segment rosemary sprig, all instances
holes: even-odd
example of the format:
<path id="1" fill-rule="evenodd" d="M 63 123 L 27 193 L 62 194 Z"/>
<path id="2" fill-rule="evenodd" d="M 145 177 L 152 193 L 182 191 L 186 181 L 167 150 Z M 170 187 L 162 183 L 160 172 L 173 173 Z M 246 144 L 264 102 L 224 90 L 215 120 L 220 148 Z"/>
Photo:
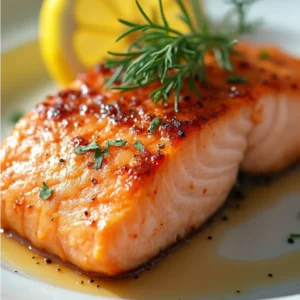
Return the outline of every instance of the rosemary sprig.
<path id="1" fill-rule="evenodd" d="M 123 91 L 131 90 L 148 85 L 156 80 L 162 84 L 149 95 L 155 103 L 163 102 L 173 93 L 175 94 L 174 109 L 178 112 L 179 99 L 184 80 L 188 79 L 188 86 L 198 97 L 200 95 L 195 82 L 199 80 L 204 83 L 206 79 L 204 58 L 207 52 L 212 51 L 221 68 L 230 72 L 234 69 L 230 61 L 230 54 L 233 47 L 237 42 L 236 37 L 248 32 L 254 27 L 246 22 L 246 10 L 256 0 L 229 0 L 233 7 L 226 16 L 221 30 L 215 29 L 202 14 L 197 0 L 189 0 L 194 14 L 190 15 L 182 0 L 176 0 L 181 12 L 180 19 L 190 30 L 186 33 L 181 32 L 168 23 L 162 4 L 162 0 L 158 0 L 161 22 L 151 19 L 145 12 L 137 0 L 136 1 L 137 6 L 145 21 L 142 25 L 121 19 L 119 21 L 129 28 L 116 41 L 120 40 L 131 34 L 138 33 L 138 37 L 133 41 L 125 53 L 107 52 L 115 58 L 107 60 L 107 67 L 116 69 L 113 76 L 108 81 L 106 86 Z M 228 19 L 237 18 L 237 24 L 228 26 Z M 115 84 L 121 80 L 120 86 Z"/>

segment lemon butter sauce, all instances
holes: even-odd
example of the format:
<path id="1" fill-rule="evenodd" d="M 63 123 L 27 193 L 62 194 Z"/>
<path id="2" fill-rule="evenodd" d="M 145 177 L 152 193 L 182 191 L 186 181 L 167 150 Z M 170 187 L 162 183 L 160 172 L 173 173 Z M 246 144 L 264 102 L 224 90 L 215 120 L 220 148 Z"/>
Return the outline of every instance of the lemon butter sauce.
<path id="1" fill-rule="evenodd" d="M 288 244 L 286 238 L 278 236 L 282 242 L 289 246 L 290 250 L 282 255 L 272 256 L 266 259 L 238 260 L 222 256 L 219 252 L 222 244 L 227 233 L 252 219 L 261 211 L 270 210 L 281 202 L 285 195 L 300 193 L 299 179 L 300 175 L 300 169 L 295 169 L 276 180 L 270 185 L 255 186 L 248 190 L 246 199 L 239 202 L 232 202 L 230 208 L 224 212 L 208 227 L 171 253 L 152 268 L 135 277 L 123 279 L 101 279 L 80 274 L 66 266 L 58 263 L 54 260 L 32 252 L 28 247 L 1 233 L 1 256 L 4 263 L 9 265 L 16 272 L 45 281 L 55 286 L 85 293 L 110 297 L 123 297 L 127 298 L 144 297 L 141 299 L 185 299 L 185 297 L 204 297 L 226 295 L 241 295 L 262 286 L 271 287 L 283 283 L 294 281 L 300 282 L 300 253 L 297 240 L 292 244 Z"/>

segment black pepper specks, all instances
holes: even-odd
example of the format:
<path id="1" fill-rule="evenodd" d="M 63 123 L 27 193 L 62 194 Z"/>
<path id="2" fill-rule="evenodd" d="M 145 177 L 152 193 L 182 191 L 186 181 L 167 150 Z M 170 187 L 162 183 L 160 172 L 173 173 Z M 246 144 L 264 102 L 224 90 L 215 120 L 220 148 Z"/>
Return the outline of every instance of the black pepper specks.
<path id="1" fill-rule="evenodd" d="M 91 183 L 92 181 L 93 185 L 97 185 L 98 184 L 98 180 L 96 178 L 92 178 Z"/>
<path id="2" fill-rule="evenodd" d="M 89 215 L 88 211 L 84 211 L 84 215 L 87 217 Z"/>
<path id="3" fill-rule="evenodd" d="M 292 83 L 291 86 L 292 89 L 296 90 L 298 87 L 296 83 Z"/>
<path id="4" fill-rule="evenodd" d="M 135 275 L 134 278 L 137 279 L 140 277 L 137 275 Z"/>
<path id="5" fill-rule="evenodd" d="M 46 264 L 51 264 L 52 262 L 53 261 L 49 258 L 45 258 L 44 261 Z"/>
<path id="6" fill-rule="evenodd" d="M 62 164 L 63 162 L 64 164 L 65 160 L 61 158 L 59 160 Z"/>
<path id="7" fill-rule="evenodd" d="M 223 216 L 222 219 L 224 221 L 228 221 L 228 217 L 227 216 Z"/>
<path id="8" fill-rule="evenodd" d="M 56 271 L 59 272 L 62 270 L 59 268 L 57 268 Z"/>
<path id="9" fill-rule="evenodd" d="M 96 281 L 94 279 L 90 279 L 89 282 L 90 283 L 94 283 Z"/>
<path id="10" fill-rule="evenodd" d="M 80 284 L 83 285 L 84 283 L 83 279 L 82 281 L 81 279 Z"/>
<path id="11" fill-rule="evenodd" d="M 97 287 L 98 288 L 101 286 L 98 284 Z"/>
<path id="12" fill-rule="evenodd" d="M 160 149 L 164 149 L 165 147 L 165 145 L 163 144 L 158 144 L 158 148 Z"/>
<path id="13" fill-rule="evenodd" d="M 202 108 L 204 107 L 203 103 L 200 101 L 198 101 L 196 102 L 197 106 L 198 106 Z"/>
<path id="14" fill-rule="evenodd" d="M 186 137 L 186 133 L 183 131 L 179 130 L 178 132 L 178 136 L 181 138 L 182 138 Z"/>
<path id="15" fill-rule="evenodd" d="M 208 240 L 212 240 L 214 238 L 212 236 L 208 236 L 207 238 Z"/>
<path id="16" fill-rule="evenodd" d="M 292 238 L 288 238 L 288 240 L 287 240 L 289 244 L 294 244 L 294 239 Z"/>
<path id="17" fill-rule="evenodd" d="M 274 276 L 272 275 L 274 274 L 270 273 L 269 272 L 268 277 L 272 278 Z"/>

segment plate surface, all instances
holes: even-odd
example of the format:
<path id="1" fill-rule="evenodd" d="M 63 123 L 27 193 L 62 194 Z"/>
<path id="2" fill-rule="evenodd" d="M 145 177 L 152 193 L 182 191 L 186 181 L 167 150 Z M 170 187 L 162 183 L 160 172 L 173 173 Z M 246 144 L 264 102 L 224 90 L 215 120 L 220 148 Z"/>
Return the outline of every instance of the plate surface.
<path id="1" fill-rule="evenodd" d="M 16 111 L 24 111 L 29 109 L 46 95 L 54 92 L 58 88 L 50 79 L 44 67 L 40 56 L 37 42 L 31 41 L 36 35 L 36 29 L 37 11 L 41 1 L 31 0 L 33 9 L 29 11 L 24 9 L 24 17 L 18 18 L 19 26 L 23 22 L 29 25 L 20 33 L 12 22 L 17 19 L 11 8 L 5 5 L 6 25 L 3 40 L 5 47 L 2 56 L 2 82 L 1 124 L 2 128 L 1 137 L 4 138 L 13 126 L 10 120 L 11 114 Z M 287 184 L 286 193 L 280 194 L 280 199 L 273 205 L 255 212 L 251 218 L 228 230 L 222 237 L 221 241 L 216 249 L 218 256 L 238 262 L 253 262 L 276 259 L 288 254 L 292 251 L 300 251 L 299 243 L 291 248 L 285 241 L 286 234 L 300 228 L 297 212 L 300 212 L 300 184 L 295 184 L 295 178 L 300 178 L 300 172 L 296 170 L 283 176 L 292 178 L 284 179 L 270 188 L 280 191 L 279 186 Z M 257 3 L 250 12 L 252 16 L 264 18 L 265 25 L 256 36 L 250 38 L 256 43 L 273 43 L 282 47 L 291 53 L 300 56 L 300 2 L 293 0 L 265 0 Z M 1 277 L 2 299 L 31 300 L 43 299 L 48 300 L 63 300 L 67 297 L 73 300 L 85 299 L 94 300 L 107 299 L 107 298 L 79 293 L 52 286 L 37 279 L 24 274 L 20 275 L 13 272 L 11 266 L 2 260 Z M 289 300 L 300 299 L 300 278 L 298 277 L 279 284 L 256 287 L 241 295 L 231 296 L 223 295 L 221 299 L 276 299 Z M 223 0 L 207 1 L 206 8 L 216 19 L 224 13 Z M 145 299 L 143 295 L 136 295 L 131 297 L 121 296 L 114 299 L 123 299 L 127 298 L 140 300 Z M 180 295 L 180 299 L 209 299 L 206 297 Z M 196 247 L 198 237 L 192 239 L 190 247 Z M 173 297 L 163 297 L 159 299 L 178 299 L 179 295 L 174 294 Z M 294 181 L 293 189 L 286 181 Z M 18 12 L 22 14 L 21 7 Z M 182 253 L 186 250 L 179 249 Z M 152 299 L 158 299 L 155 295 Z M 252 246 L 255 240 L 255 247 Z M 27 43 L 23 44 L 26 39 Z"/>

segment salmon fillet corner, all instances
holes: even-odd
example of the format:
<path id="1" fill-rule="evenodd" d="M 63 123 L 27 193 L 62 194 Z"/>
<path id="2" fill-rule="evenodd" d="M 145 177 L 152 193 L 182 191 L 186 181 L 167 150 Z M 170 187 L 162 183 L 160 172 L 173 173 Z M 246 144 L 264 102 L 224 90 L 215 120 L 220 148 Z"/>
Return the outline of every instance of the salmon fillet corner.
<path id="1" fill-rule="evenodd" d="M 263 47 L 270 55 L 269 59 L 262 59 L 258 56 L 262 48 L 245 44 L 237 47 L 241 54 L 232 57 L 236 75 L 248 78 L 246 83 L 226 83 L 227 74 L 221 71 L 209 55 L 206 59 L 208 84 L 197 83 L 202 99 L 196 98 L 184 84 L 178 114 L 173 111 L 173 96 L 163 104 L 154 105 L 148 95 L 158 83 L 123 94 L 103 88 L 105 79 L 112 72 L 100 65 L 79 77 L 72 87 L 44 100 L 22 118 L 1 145 L 1 227 L 13 231 L 39 249 L 60 258 L 64 262 L 69 262 L 85 271 L 111 276 L 123 274 L 150 260 L 161 250 L 175 243 L 178 237 L 183 237 L 203 224 L 222 205 L 235 182 L 239 169 L 252 173 L 266 173 L 280 170 L 300 158 L 300 61 L 285 54 L 273 47 Z M 99 170 L 94 168 L 94 151 L 76 154 L 73 148 L 97 141 L 102 148 L 108 140 L 123 139 L 128 143 L 119 147 L 111 146 Z M 53 195 L 45 200 L 38 197 L 43 182 L 53 189 Z M 153 134 L 148 131 L 151 121 L 156 117 L 161 118 L 160 125 Z M 141 152 L 132 145 L 139 140 L 146 148 Z"/>

